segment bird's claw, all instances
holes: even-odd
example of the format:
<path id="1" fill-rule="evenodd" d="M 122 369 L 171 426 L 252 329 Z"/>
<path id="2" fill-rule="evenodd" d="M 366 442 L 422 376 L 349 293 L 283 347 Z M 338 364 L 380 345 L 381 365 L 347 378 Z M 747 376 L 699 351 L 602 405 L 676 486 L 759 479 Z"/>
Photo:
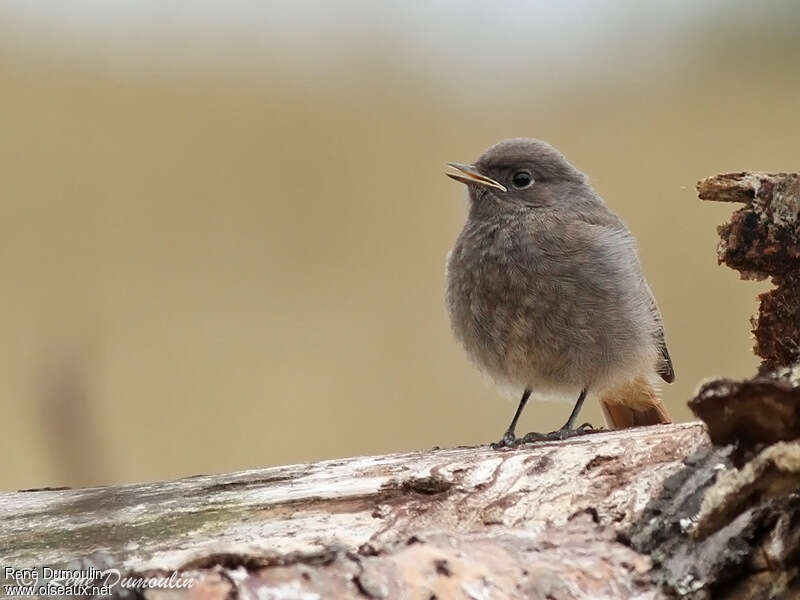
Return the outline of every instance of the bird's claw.
<path id="1" fill-rule="evenodd" d="M 496 450 L 506 448 L 511 448 L 519 445 L 522 441 L 516 437 L 513 431 L 508 430 L 500 440 L 491 444 L 491 447 Z"/>
<path id="2" fill-rule="evenodd" d="M 491 447 L 496 450 L 507 448 L 513 448 L 523 444 L 552 441 L 561 441 L 586 434 L 599 432 L 604 430 L 602 428 L 596 429 L 589 423 L 585 423 L 574 429 L 563 428 L 546 434 L 535 432 L 530 432 L 519 438 L 511 431 L 507 431 L 501 440 L 492 444 Z"/>

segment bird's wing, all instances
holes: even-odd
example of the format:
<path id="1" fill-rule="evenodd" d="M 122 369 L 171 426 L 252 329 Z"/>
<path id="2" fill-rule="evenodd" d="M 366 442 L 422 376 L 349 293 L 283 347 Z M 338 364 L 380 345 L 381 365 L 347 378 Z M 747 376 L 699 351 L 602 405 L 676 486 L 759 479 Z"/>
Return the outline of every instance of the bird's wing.
<path id="1" fill-rule="evenodd" d="M 670 355 L 666 345 L 663 322 L 661 314 L 654 297 L 652 291 L 646 281 L 642 281 L 650 295 L 651 303 L 651 309 L 658 325 L 655 336 L 659 351 L 662 359 L 657 367 L 657 372 L 665 382 L 672 383 L 675 378 L 674 370 Z"/>
<path id="2" fill-rule="evenodd" d="M 676 377 L 670 355 L 666 345 L 662 316 L 650 287 L 642 275 L 642 284 L 649 295 L 652 312 L 658 326 L 654 335 L 657 346 L 662 359 L 657 366 L 657 372 L 665 382 L 672 383 Z M 590 215 L 581 215 L 581 220 L 590 225 L 604 227 L 623 232 L 627 235 L 631 235 L 624 223 L 614 214 L 607 209 L 594 212 Z"/>

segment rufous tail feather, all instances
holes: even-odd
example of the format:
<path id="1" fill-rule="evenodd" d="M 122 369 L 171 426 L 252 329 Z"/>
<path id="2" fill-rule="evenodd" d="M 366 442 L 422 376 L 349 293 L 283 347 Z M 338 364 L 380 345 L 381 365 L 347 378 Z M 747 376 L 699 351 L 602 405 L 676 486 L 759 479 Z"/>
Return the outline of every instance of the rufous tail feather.
<path id="1" fill-rule="evenodd" d="M 600 403 L 608 427 L 612 429 L 619 429 L 638 426 L 671 423 L 671 419 L 652 385 L 643 378 L 637 378 L 605 394 L 600 399 Z"/>

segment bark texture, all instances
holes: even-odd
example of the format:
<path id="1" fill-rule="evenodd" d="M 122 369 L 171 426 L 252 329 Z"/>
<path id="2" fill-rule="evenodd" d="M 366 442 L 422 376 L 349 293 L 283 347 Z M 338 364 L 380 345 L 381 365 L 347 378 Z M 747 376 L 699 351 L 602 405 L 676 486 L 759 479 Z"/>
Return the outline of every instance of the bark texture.
<path id="1" fill-rule="evenodd" d="M 746 381 L 719 379 L 705 383 L 688 405 L 707 424 L 711 442 L 726 447 L 735 468 L 720 474 L 717 481 L 704 495 L 693 525 L 693 539 L 688 547 L 670 540 L 651 556 L 661 555 L 666 564 L 680 560 L 682 554 L 696 555 L 703 545 L 712 547 L 722 541 L 729 550 L 729 560 L 741 552 L 744 539 L 752 540 L 744 555 L 724 565 L 699 562 L 694 571 L 717 579 L 717 593 L 733 598 L 800 598 L 800 578 L 797 565 L 800 558 L 800 399 L 800 176 L 796 173 L 735 173 L 713 176 L 697 183 L 700 199 L 744 203 L 720 229 L 719 261 L 739 271 L 744 279 L 771 277 L 775 289 L 760 295 L 759 317 L 752 319 L 755 353 L 763 359 L 758 375 Z M 750 571 L 748 578 L 730 577 L 731 569 Z"/>
<path id="2" fill-rule="evenodd" d="M 557 443 L 536 444 L 500 453 L 484 446 L 331 461 L 160 483 L 92 489 L 27 491 L 0 495 L 0 563 L 22 566 L 50 565 L 116 568 L 135 574 L 167 574 L 176 569 L 198 581 L 190 591 L 171 591 L 191 597 L 294 598 L 662 598 L 648 557 L 617 538 L 635 523 L 649 502 L 660 494 L 664 480 L 685 469 L 684 458 L 708 443 L 701 423 L 599 433 Z M 144 594 L 157 599 L 162 592 L 153 590 Z"/>
<path id="3" fill-rule="evenodd" d="M 28 491 L 0 494 L 0 563 L 20 567 L 117 569 L 132 577 L 168 577 L 174 572 L 193 583 L 189 589 L 114 589 L 117 597 L 294 599 L 339 598 L 481 599 L 486 598 L 582 599 L 739 598 L 792 598 L 798 592 L 796 567 L 800 542 L 800 505 L 795 491 L 800 473 L 800 446 L 795 442 L 769 445 L 739 470 L 732 465 L 733 446 L 712 447 L 700 422 L 605 432 L 560 442 L 540 443 L 504 451 L 475 447 L 340 460 L 157 483 L 92 489 Z M 765 581 L 775 590 L 766 595 Z"/>
<path id="4" fill-rule="evenodd" d="M 800 358 L 800 173 L 755 173 L 741 172 L 712 176 L 697 183 L 700 198 L 704 200 L 742 203 L 729 222 L 718 228 L 721 239 L 718 249 L 718 261 L 740 272 L 743 278 L 760 279 L 771 277 L 776 288 L 759 296 L 760 308 L 758 317 L 752 321 L 755 340 L 754 352 L 763 359 L 762 372 L 797 363 Z"/>

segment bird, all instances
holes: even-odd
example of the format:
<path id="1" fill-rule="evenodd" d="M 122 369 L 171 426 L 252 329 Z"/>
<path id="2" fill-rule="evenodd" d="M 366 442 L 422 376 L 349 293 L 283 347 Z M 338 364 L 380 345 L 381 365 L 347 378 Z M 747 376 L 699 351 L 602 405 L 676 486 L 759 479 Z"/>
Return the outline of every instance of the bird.
<path id="1" fill-rule="evenodd" d="M 445 302 L 454 335 L 477 368 L 502 388 L 519 394 L 520 401 L 509 425 L 494 447 L 501 448 L 539 440 L 560 440 L 587 432 L 592 426 L 575 424 L 588 393 L 598 398 L 608 427 L 619 428 L 672 422 L 658 395 L 659 379 L 670 384 L 676 376 L 666 342 L 662 315 L 642 271 L 635 237 L 589 184 L 589 179 L 548 142 L 530 138 L 512 138 L 493 145 L 472 164 L 448 163 L 448 177 L 467 185 L 468 213 L 463 227 L 447 257 Z M 549 433 L 532 432 L 519 438 L 515 435 L 518 420 L 531 396 L 577 398 L 564 426 Z"/>

